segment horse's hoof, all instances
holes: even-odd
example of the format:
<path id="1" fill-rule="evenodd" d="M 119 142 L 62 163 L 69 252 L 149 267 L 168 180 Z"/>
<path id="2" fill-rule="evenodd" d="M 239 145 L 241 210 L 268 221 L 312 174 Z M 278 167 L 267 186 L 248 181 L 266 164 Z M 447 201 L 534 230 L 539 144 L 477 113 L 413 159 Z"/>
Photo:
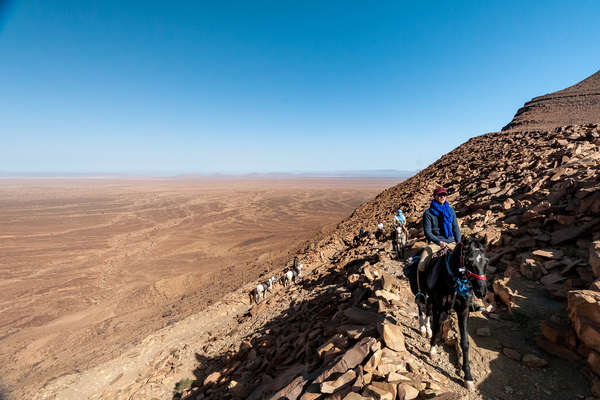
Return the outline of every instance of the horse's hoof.
<path id="1" fill-rule="evenodd" d="M 473 391 L 475 388 L 475 386 L 474 381 L 470 380 L 466 381 L 465 382 L 465 386 L 469 391 Z"/>
<path id="2" fill-rule="evenodd" d="M 420 329 L 421 334 L 423 337 L 427 337 L 427 331 L 425 327 L 423 325 Z"/>
<path id="3" fill-rule="evenodd" d="M 437 354 L 437 350 L 436 346 L 432 346 L 430 349 L 429 354 L 431 356 L 435 355 Z"/>
<path id="4" fill-rule="evenodd" d="M 427 334 L 427 338 L 431 339 L 432 337 L 432 331 L 431 329 L 427 329 L 426 336 Z"/>

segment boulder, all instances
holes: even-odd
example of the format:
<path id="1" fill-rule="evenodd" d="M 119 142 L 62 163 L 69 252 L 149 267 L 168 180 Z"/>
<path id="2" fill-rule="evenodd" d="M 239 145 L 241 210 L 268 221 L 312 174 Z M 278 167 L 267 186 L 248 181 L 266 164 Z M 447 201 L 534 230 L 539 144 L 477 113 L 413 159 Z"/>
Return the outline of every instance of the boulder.
<path id="1" fill-rule="evenodd" d="M 384 341 L 387 347 L 393 350 L 397 351 L 402 352 L 406 351 L 404 336 L 401 326 L 390 323 L 385 323 L 381 326 L 382 336 Z"/>
<path id="2" fill-rule="evenodd" d="M 540 279 L 541 283 L 545 286 L 548 287 L 552 287 L 552 285 L 562 282 L 566 279 L 560 273 L 556 272 L 553 272 L 546 275 Z"/>
<path id="3" fill-rule="evenodd" d="M 313 382 L 318 384 L 324 382 L 328 377 L 334 373 L 344 373 L 348 370 L 354 368 L 358 365 L 361 364 L 370 352 L 371 347 L 377 340 L 369 336 L 362 339 L 351 348 L 333 365 L 322 372 Z"/>
<path id="4" fill-rule="evenodd" d="M 342 399 L 345 400 L 368 400 L 371 398 L 362 396 L 360 394 L 353 392 L 349 393 Z"/>
<path id="5" fill-rule="evenodd" d="M 364 371 L 370 372 L 372 373 L 376 371 L 382 357 L 382 353 L 383 353 L 381 349 L 378 350 L 374 352 L 374 353 L 369 360 L 365 363 L 363 367 Z"/>
<path id="6" fill-rule="evenodd" d="M 571 362 L 577 363 L 582 361 L 581 356 L 576 352 L 569 349 L 563 345 L 557 344 L 550 341 L 541 335 L 538 335 L 533 338 L 534 343 L 541 349 L 548 353 Z"/>
<path id="7" fill-rule="evenodd" d="M 512 307 L 512 294 L 510 289 L 507 284 L 510 278 L 506 278 L 499 280 L 495 280 L 493 284 L 493 290 L 495 294 L 500 300 L 508 308 L 508 312 L 511 313 Z"/>
<path id="8" fill-rule="evenodd" d="M 287 385 L 280 390 L 271 397 L 271 400 L 278 400 L 284 398 L 290 400 L 294 400 L 298 399 L 303 390 L 305 385 L 307 384 L 307 381 L 303 376 L 299 376 L 294 379 Z"/>
<path id="9" fill-rule="evenodd" d="M 375 324 L 381 321 L 382 317 L 377 313 L 366 311 L 356 307 L 352 307 L 344 310 L 342 314 L 352 322 L 363 325 L 370 325 Z"/>
<path id="10" fill-rule="evenodd" d="M 393 286 L 397 284 L 397 278 L 392 275 L 386 272 L 382 272 L 382 286 L 383 290 L 390 291 L 392 290 Z"/>
<path id="11" fill-rule="evenodd" d="M 513 207 L 515 203 L 513 199 L 512 198 L 508 198 L 503 202 L 503 206 L 504 210 L 508 210 L 512 208 Z"/>
<path id="12" fill-rule="evenodd" d="M 382 400 L 392 400 L 396 399 L 397 390 L 395 384 L 384 382 L 373 382 L 366 387 L 367 391 L 372 394 L 375 399 Z"/>
<path id="13" fill-rule="evenodd" d="M 205 386 L 218 383 L 221 377 L 221 373 L 217 371 L 210 374 L 204 379 L 203 384 Z"/>
<path id="14" fill-rule="evenodd" d="M 328 381 L 321 383 L 320 388 L 321 393 L 330 394 L 334 393 L 340 389 L 344 386 L 351 382 L 356 378 L 356 374 L 355 370 L 351 369 L 333 381 Z"/>
<path id="15" fill-rule="evenodd" d="M 341 349 L 345 349 L 348 345 L 348 341 L 347 337 L 339 333 L 334 335 L 316 350 L 319 357 L 323 357 L 323 354 L 331 351 L 336 348 Z"/>
<path id="16" fill-rule="evenodd" d="M 228 384 L 228 391 L 236 398 L 247 398 L 248 394 L 248 390 L 246 386 L 242 383 L 235 380 L 231 380 Z"/>
<path id="17" fill-rule="evenodd" d="M 401 297 L 387 290 L 378 290 L 374 292 L 377 297 L 381 297 L 390 302 L 394 300 L 399 301 L 401 300 Z"/>
<path id="18" fill-rule="evenodd" d="M 416 399 L 419 395 L 419 390 L 418 390 L 411 386 L 407 384 L 399 384 L 397 390 L 398 397 L 397 398 L 401 400 L 411 400 Z"/>
<path id="19" fill-rule="evenodd" d="M 410 378 L 407 377 L 399 373 L 395 372 L 390 372 L 385 380 L 390 383 L 411 382 Z"/>
<path id="20" fill-rule="evenodd" d="M 392 373 L 394 373 L 398 371 L 399 370 L 403 369 L 404 365 L 402 363 L 398 364 L 394 363 L 380 363 L 377 368 L 376 373 L 378 376 L 385 377 Z"/>
<path id="21" fill-rule="evenodd" d="M 319 392 L 318 393 L 313 391 L 307 391 L 298 399 L 301 400 L 314 400 L 323 398 L 323 394 Z M 273 398 L 270 400 L 288 400 L 286 396 L 281 398 Z"/>
<path id="22" fill-rule="evenodd" d="M 540 267 L 540 263 L 536 260 L 532 258 L 525 258 L 522 262 L 520 266 L 520 273 L 527 278 L 531 280 L 537 280 L 542 277 L 543 273 Z"/>
<path id="23" fill-rule="evenodd" d="M 600 353 L 600 292 L 585 290 L 574 290 L 569 292 L 568 297 L 568 310 L 571 321 L 578 338 L 588 347 Z"/>
<path id="24" fill-rule="evenodd" d="M 539 357 L 532 354 L 525 354 L 521 360 L 524 365 L 530 368 L 540 368 L 545 367 L 549 364 L 548 363 L 547 361 Z"/>
<path id="25" fill-rule="evenodd" d="M 548 340 L 553 343 L 563 345 L 568 347 L 572 349 L 576 349 L 576 337 L 575 333 L 570 326 L 560 325 L 551 321 L 545 320 L 540 322 L 540 328 L 543 336 Z"/>
<path id="26" fill-rule="evenodd" d="M 503 350 L 503 354 L 509 358 L 514 360 L 517 361 L 521 361 L 521 354 L 517 351 L 511 348 L 505 347 Z"/>
<path id="27" fill-rule="evenodd" d="M 594 274 L 597 278 L 600 278 L 600 240 L 592 242 L 589 251 L 589 264 L 591 267 Z"/>
<path id="28" fill-rule="evenodd" d="M 543 250 L 539 249 L 534 251 L 531 253 L 535 256 L 536 256 L 548 259 L 559 259 L 563 257 L 563 253 L 559 250 L 555 250 L 551 249 Z"/>

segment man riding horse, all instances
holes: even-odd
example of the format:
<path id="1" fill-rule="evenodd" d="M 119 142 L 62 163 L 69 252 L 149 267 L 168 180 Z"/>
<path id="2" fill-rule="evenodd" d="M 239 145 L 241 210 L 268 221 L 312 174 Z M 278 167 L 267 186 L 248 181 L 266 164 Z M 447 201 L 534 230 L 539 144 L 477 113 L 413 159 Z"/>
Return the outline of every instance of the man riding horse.
<path id="1" fill-rule="evenodd" d="M 406 227 L 406 219 L 401 209 L 398 209 L 396 214 L 393 219 L 393 225 L 395 231 L 393 237 L 394 248 L 396 251 L 397 258 L 400 259 L 404 257 L 404 250 L 408 240 L 409 235 L 408 231 Z"/>
<path id="2" fill-rule="evenodd" d="M 423 216 L 423 225 L 424 231 L 428 244 L 422 251 L 418 265 L 417 278 L 418 292 L 415 298 L 416 303 L 425 301 L 424 288 L 425 271 L 429 262 L 434 254 L 443 249 L 448 249 L 453 250 L 457 243 L 461 241 L 461 234 L 455 212 L 446 200 L 448 195 L 447 191 L 443 186 L 438 186 L 433 193 L 434 198 L 431 203 L 429 209 L 426 210 Z"/>
<path id="3" fill-rule="evenodd" d="M 448 194 L 446 189 L 440 186 L 434 190 L 434 199 L 423 217 L 424 231 L 429 243 L 422 253 L 415 276 L 409 277 L 412 289 L 419 309 L 419 321 L 421 333 L 431 338 L 429 352 L 432 356 L 437 353 L 436 344 L 440 335 L 441 325 L 452 310 L 457 313 L 460 336 L 460 344 L 463 355 L 464 384 L 470 389 L 474 389 L 474 382 L 470 370 L 467 325 L 470 311 L 475 297 L 483 299 L 487 293 L 486 268 L 489 260 L 486 256 L 484 245 L 477 240 L 467 239 L 461 241 L 461 234 L 455 213 L 446 200 Z M 441 258 L 431 281 L 427 277 L 426 269 L 432 256 L 441 250 L 446 250 L 445 255 Z M 413 287 L 416 280 L 417 288 Z"/>

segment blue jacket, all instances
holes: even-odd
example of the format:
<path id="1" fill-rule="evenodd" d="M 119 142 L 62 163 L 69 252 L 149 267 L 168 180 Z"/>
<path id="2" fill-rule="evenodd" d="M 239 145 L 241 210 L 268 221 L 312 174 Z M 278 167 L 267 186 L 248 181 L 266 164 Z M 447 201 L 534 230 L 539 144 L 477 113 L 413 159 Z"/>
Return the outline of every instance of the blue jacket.
<path id="1" fill-rule="evenodd" d="M 426 210 L 423 216 L 423 227 L 425 235 L 427 240 L 439 245 L 440 241 L 443 241 L 448 243 L 453 242 L 457 243 L 461 241 L 461 234 L 460 230 L 454 209 L 451 207 L 453 219 L 452 224 L 452 228 L 453 236 L 447 238 L 441 233 L 440 228 L 440 222 L 438 218 L 429 211 L 429 209 Z"/>

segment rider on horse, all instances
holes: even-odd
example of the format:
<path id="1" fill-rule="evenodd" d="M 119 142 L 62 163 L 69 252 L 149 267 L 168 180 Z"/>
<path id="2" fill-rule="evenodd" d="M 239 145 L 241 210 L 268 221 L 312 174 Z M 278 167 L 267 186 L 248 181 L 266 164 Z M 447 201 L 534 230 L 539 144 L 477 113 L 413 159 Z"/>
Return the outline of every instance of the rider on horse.
<path id="1" fill-rule="evenodd" d="M 401 209 L 397 209 L 397 213 L 394 217 L 393 222 L 393 224 L 396 229 L 399 227 L 404 231 L 406 239 L 407 237 L 408 239 L 408 232 L 406 226 L 405 227 L 406 221 L 405 217 L 403 214 Z"/>
<path id="2" fill-rule="evenodd" d="M 457 243 L 461 241 L 461 234 L 457 219 L 455 212 L 446 200 L 448 193 L 444 187 L 438 186 L 434 191 L 433 195 L 434 197 L 429 208 L 425 212 L 423 216 L 423 225 L 424 231 L 428 244 L 422 251 L 418 265 L 417 278 L 418 292 L 415 298 L 416 302 L 424 301 L 424 296 L 423 292 L 424 284 L 422 281 L 421 273 L 425 271 L 430 260 L 433 254 L 443 249 L 448 249 L 453 250 Z"/>

